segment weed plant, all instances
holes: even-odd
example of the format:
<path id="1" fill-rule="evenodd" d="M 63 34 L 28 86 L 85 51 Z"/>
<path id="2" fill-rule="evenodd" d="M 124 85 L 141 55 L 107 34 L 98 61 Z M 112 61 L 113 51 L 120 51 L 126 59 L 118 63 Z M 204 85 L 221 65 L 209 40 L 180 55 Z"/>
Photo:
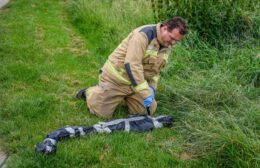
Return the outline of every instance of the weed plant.
<path id="1" fill-rule="evenodd" d="M 8 167 L 251 167 L 259 167 L 260 149 L 259 133 L 260 119 L 260 49 L 258 45 L 237 45 L 237 43 L 228 43 L 220 38 L 212 38 L 208 37 L 207 41 L 201 39 L 201 33 L 193 26 L 188 36 L 174 48 L 167 67 L 163 70 L 156 97 L 158 104 L 157 115 L 167 114 L 172 116 L 176 119 L 175 126 L 171 129 L 163 129 L 141 134 L 133 133 L 126 134 L 120 132 L 109 135 L 93 135 L 80 139 L 73 139 L 59 143 L 57 155 L 51 156 L 45 156 L 34 153 L 34 145 L 44 139 L 46 134 L 65 125 L 91 125 L 101 120 L 88 112 L 85 107 L 85 103 L 75 100 L 74 95 L 78 89 L 96 84 L 99 70 L 108 56 L 126 35 L 134 28 L 141 25 L 154 23 L 153 11 L 151 7 L 150 1 L 102 0 L 92 1 L 88 0 L 68 1 L 21 1 L 11 1 L 7 8 L 0 11 L 0 35 L 1 39 L 0 48 L 0 138 L 3 146 L 10 156 Z M 190 0 L 189 13 L 200 12 L 201 5 Z M 125 107 L 119 107 L 115 113 L 114 118 L 127 116 Z M 242 1 L 229 10 L 244 9 Z M 218 43 L 223 43 L 221 50 L 211 45 L 216 39 Z M 196 20 L 199 24 L 212 23 L 212 20 Z M 209 15 L 216 10 L 210 7 L 205 7 Z M 259 40 L 254 36 L 250 36 L 255 44 L 259 44 Z M 235 35 L 239 43 L 248 43 Z M 257 11 L 251 11 L 250 15 L 258 16 Z M 259 22 L 251 21 L 259 27 Z M 191 24 L 195 24 L 187 17 Z M 211 29 L 213 25 L 204 30 Z"/>
<path id="2" fill-rule="evenodd" d="M 183 1 L 175 0 L 150 0 L 153 4 L 154 11 L 156 20 L 164 20 L 172 16 L 182 16 L 188 20 L 189 24 L 192 29 L 197 31 L 201 40 L 206 42 L 216 47 L 220 48 L 224 47 L 228 43 L 236 44 L 237 45 L 242 46 L 250 44 L 251 45 L 259 46 L 259 44 L 260 32 L 259 26 L 260 22 L 260 5 L 259 1 L 255 0 L 231 0 L 227 1 L 219 0 L 181 0 Z"/>

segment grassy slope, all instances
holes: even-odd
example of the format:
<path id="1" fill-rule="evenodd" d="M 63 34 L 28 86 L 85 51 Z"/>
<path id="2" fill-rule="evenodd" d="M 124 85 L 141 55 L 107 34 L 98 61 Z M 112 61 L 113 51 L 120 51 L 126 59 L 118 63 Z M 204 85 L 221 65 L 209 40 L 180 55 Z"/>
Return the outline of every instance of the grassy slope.
<path id="1" fill-rule="evenodd" d="M 259 60 L 256 55 L 259 48 L 250 48 L 240 49 L 229 47 L 224 53 L 206 47 L 202 49 L 190 49 L 188 44 L 194 42 L 192 37 L 188 38 L 186 42 L 176 48 L 174 62 L 170 63 L 163 76 L 157 97 L 159 102 L 159 114 L 173 114 L 177 120 L 176 127 L 172 129 L 165 129 L 143 134 L 133 134 L 118 133 L 111 135 L 95 135 L 81 139 L 62 142 L 58 145 L 58 152 L 55 156 L 47 157 L 35 154 L 34 145 L 43 139 L 46 134 L 55 129 L 68 125 L 91 125 L 101 120 L 86 112 L 84 103 L 76 101 L 73 96 L 79 88 L 97 83 L 98 69 L 104 61 L 107 55 L 131 28 L 152 21 L 149 17 L 146 21 L 139 15 L 136 9 L 134 18 L 129 18 L 125 24 L 118 26 L 116 18 L 109 22 L 109 29 L 100 29 L 93 34 L 83 31 L 91 26 L 86 19 L 86 10 L 80 11 L 79 7 L 84 9 L 84 5 L 75 7 L 75 4 L 70 7 L 70 17 L 78 29 L 74 29 L 69 22 L 65 9 L 66 1 L 56 2 L 47 1 L 39 2 L 21 0 L 12 2 L 9 7 L 0 16 L 1 21 L 0 28 L 1 37 L 0 50 L 0 78 L 1 82 L 0 95 L 1 104 L 0 109 L 1 124 L 0 134 L 4 146 L 8 152 L 12 156 L 9 162 L 10 167 L 111 167 L 146 167 L 223 166 L 229 167 L 233 166 L 252 167 L 259 165 L 259 136 L 259 90 L 254 80 L 259 69 Z M 104 20 L 100 19 L 95 13 L 102 12 L 102 5 L 97 3 L 98 7 L 92 9 L 92 17 L 98 19 L 97 25 L 113 15 L 102 15 Z M 126 116 L 124 108 L 119 108 L 115 117 Z M 123 33 L 117 37 L 114 33 L 118 31 Z M 124 8 L 125 15 L 131 12 Z"/>

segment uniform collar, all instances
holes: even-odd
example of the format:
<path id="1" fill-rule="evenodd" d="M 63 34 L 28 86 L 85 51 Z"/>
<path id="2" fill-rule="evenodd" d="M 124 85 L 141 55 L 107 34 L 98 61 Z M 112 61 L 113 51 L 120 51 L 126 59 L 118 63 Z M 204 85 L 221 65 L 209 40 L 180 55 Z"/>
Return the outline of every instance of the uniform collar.
<path id="1" fill-rule="evenodd" d="M 162 45 L 163 47 L 163 43 L 161 37 L 160 31 L 161 23 L 157 23 L 159 24 L 156 24 L 156 27 L 157 39 L 161 47 Z"/>
<path id="2" fill-rule="evenodd" d="M 165 47 L 163 44 L 160 32 L 160 28 L 162 24 L 163 23 L 160 23 L 156 24 L 156 27 L 157 39 L 159 43 L 160 47 L 160 49 L 167 48 L 172 48 L 170 47 Z"/>

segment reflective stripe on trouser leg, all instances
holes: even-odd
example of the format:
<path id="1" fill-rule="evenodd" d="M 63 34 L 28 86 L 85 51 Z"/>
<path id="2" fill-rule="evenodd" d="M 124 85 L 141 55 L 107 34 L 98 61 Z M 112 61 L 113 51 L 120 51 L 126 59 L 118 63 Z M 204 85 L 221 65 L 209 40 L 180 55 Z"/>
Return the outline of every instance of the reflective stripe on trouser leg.
<path id="1" fill-rule="evenodd" d="M 140 94 L 136 93 L 130 96 L 126 97 L 126 103 L 128 107 L 128 110 L 130 114 L 139 114 L 143 115 L 148 113 L 147 112 L 146 108 L 145 108 L 143 103 L 143 99 Z M 157 108 L 157 102 L 154 100 L 151 105 L 152 106 L 148 109 L 150 109 L 150 113 L 151 115 L 154 114 Z"/>

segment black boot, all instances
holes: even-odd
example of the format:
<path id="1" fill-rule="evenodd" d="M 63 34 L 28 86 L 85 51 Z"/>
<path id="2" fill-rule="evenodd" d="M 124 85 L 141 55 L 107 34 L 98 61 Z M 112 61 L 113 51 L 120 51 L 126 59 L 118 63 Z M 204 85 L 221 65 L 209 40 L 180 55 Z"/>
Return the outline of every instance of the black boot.
<path id="1" fill-rule="evenodd" d="M 85 92 L 87 88 L 85 88 L 81 90 L 76 94 L 76 98 L 79 99 L 81 99 L 85 101 L 86 101 L 86 96 Z"/>

